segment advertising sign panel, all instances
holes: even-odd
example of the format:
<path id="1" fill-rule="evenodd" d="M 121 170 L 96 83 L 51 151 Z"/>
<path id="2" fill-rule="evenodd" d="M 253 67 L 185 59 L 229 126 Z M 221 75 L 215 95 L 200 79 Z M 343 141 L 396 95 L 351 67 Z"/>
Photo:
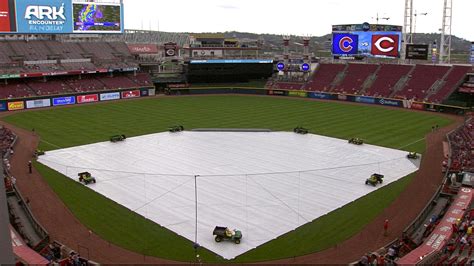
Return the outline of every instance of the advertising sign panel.
<path id="1" fill-rule="evenodd" d="M 157 54 L 158 52 L 157 46 L 156 45 L 148 44 L 127 44 L 128 47 L 130 52 L 133 54 Z"/>
<path id="2" fill-rule="evenodd" d="M 90 94 L 86 95 L 81 95 L 77 96 L 77 103 L 81 104 L 84 103 L 96 102 L 100 99 L 99 98 L 98 94 Z"/>
<path id="3" fill-rule="evenodd" d="M 289 91 L 288 94 L 288 96 L 295 97 L 307 97 L 307 92 L 305 91 Z"/>
<path id="4" fill-rule="evenodd" d="M 424 60 L 428 60 L 429 46 L 430 45 L 418 44 L 407 44 L 406 49 L 406 59 Z"/>
<path id="5" fill-rule="evenodd" d="M 105 101 L 116 100 L 120 99 L 120 93 L 118 92 L 113 92 L 111 93 L 104 93 L 100 94 L 100 101 Z"/>
<path id="6" fill-rule="evenodd" d="M 119 33 L 123 32 L 123 28 L 122 9 L 120 4 L 108 3 L 82 2 L 84 3 L 73 2 L 73 7 L 74 24 L 73 33 Z"/>
<path id="7" fill-rule="evenodd" d="M 140 94 L 140 90 L 134 90 L 130 91 L 123 91 L 121 94 L 123 99 L 124 98 L 133 98 L 140 97 L 141 93 Z"/>
<path id="8" fill-rule="evenodd" d="M 355 102 L 371 104 L 374 104 L 375 102 L 375 98 L 363 96 L 356 96 L 355 98 Z"/>
<path id="9" fill-rule="evenodd" d="M 53 103 L 53 107 L 54 106 L 71 105 L 76 103 L 76 98 L 73 96 L 69 96 L 65 97 L 60 97 L 54 98 L 52 99 Z"/>
<path id="10" fill-rule="evenodd" d="M 403 104 L 398 100 L 393 100 L 381 98 L 380 99 L 376 99 L 376 104 L 388 106 L 399 107 L 403 106 Z"/>
<path id="11" fill-rule="evenodd" d="M 268 95 L 283 96 L 289 95 L 288 94 L 288 92 L 283 90 L 268 90 Z"/>
<path id="12" fill-rule="evenodd" d="M 403 100 L 403 107 L 407 109 L 424 110 L 425 110 L 425 105 L 423 103 L 415 102 L 412 100 Z"/>
<path id="13" fill-rule="evenodd" d="M 165 43 L 164 46 L 165 53 L 165 57 L 172 57 L 177 55 L 177 44 L 172 42 L 168 42 L 170 43 Z"/>
<path id="14" fill-rule="evenodd" d="M 26 108 L 29 109 L 45 107 L 47 107 L 51 106 L 51 102 L 50 99 L 39 99 L 35 100 L 32 100 L 26 101 Z"/>
<path id="15" fill-rule="evenodd" d="M 0 104 L 0 111 L 6 111 L 8 110 L 8 106 L 6 102 L 5 101 L 1 101 Z"/>
<path id="16" fill-rule="evenodd" d="M 13 102 L 9 102 L 8 105 L 8 110 L 11 111 L 17 110 L 21 110 L 25 108 L 24 103 L 23 101 L 17 101 Z"/>
<path id="17" fill-rule="evenodd" d="M 334 95 L 325 93 L 315 92 L 310 92 L 308 96 L 311 98 L 320 99 L 334 99 Z"/>
<path id="18" fill-rule="evenodd" d="M 72 32 L 72 17 L 71 0 L 16 0 L 16 17 L 18 29 L 18 33 L 37 34 L 47 34 L 70 33 Z"/>

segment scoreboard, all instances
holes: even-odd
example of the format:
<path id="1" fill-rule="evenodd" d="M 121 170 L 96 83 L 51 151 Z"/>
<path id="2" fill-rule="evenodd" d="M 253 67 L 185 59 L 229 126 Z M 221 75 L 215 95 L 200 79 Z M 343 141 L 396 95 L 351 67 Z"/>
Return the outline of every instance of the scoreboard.
<path id="1" fill-rule="evenodd" d="M 406 59 L 425 60 L 429 59 L 428 58 L 429 49 L 429 45 L 421 44 L 407 44 L 406 55 Z"/>
<path id="2" fill-rule="evenodd" d="M 362 24 L 338 25 L 332 25 L 332 53 L 335 58 L 359 58 L 370 57 L 393 58 L 398 58 L 400 55 L 400 50 L 402 43 L 402 27 L 394 25 L 384 25 L 364 23 Z"/>
<path id="3" fill-rule="evenodd" d="M 94 2 L 96 1 L 60 0 L 0 0 L 0 33 L 7 34 L 60 34 L 83 33 L 123 33 L 123 6 L 122 2 L 108 3 L 106 1 Z"/>

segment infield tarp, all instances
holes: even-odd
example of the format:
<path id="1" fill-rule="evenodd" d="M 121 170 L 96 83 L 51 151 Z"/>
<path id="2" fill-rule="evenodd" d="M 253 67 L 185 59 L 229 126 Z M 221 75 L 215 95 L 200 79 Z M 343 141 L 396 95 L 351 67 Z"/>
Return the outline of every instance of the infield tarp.
<path id="1" fill-rule="evenodd" d="M 406 159 L 407 152 L 364 144 L 360 146 L 349 144 L 344 140 L 308 134 L 304 135 L 282 132 L 184 132 L 176 133 L 162 133 L 130 138 L 118 143 L 105 142 L 47 152 L 38 161 L 76 180 L 78 172 L 89 171 L 98 181 L 88 187 L 192 241 L 195 236 L 195 180 L 197 184 L 198 227 L 197 236 L 199 244 L 227 259 L 231 259 L 276 238 L 401 178 L 418 170 L 417 162 Z M 230 242 L 216 243 L 212 235 L 215 226 L 226 226 L 242 230 L 243 238 L 239 245 Z M 376 187 L 363 183 L 373 173 L 385 174 L 384 183 Z"/>

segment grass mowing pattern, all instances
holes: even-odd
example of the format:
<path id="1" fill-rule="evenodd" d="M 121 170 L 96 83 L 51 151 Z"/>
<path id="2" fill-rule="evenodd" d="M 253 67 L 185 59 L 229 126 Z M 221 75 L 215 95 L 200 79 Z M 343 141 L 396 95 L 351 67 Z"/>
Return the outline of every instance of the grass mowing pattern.
<path id="1" fill-rule="evenodd" d="M 111 135 L 124 134 L 131 136 L 160 132 L 175 124 L 180 124 L 187 128 L 223 127 L 228 128 L 266 128 L 289 131 L 298 125 L 309 128 L 312 133 L 341 138 L 359 137 L 372 144 L 420 152 L 424 151 L 424 141 L 420 141 L 431 129 L 432 125 L 447 126 L 451 120 L 429 114 L 369 106 L 299 100 L 287 98 L 236 96 L 201 96 L 199 97 L 179 97 L 117 102 L 95 105 L 20 113 L 4 118 L 4 120 L 26 129 L 34 129 L 42 138 L 40 147 L 47 150 L 74 146 L 108 140 Z M 194 261 L 192 243 L 159 226 L 133 213 L 98 194 L 42 165 L 36 164 L 39 170 L 50 185 L 81 222 L 105 239 L 127 249 L 153 256 L 182 261 Z M 410 181 L 412 177 L 407 177 L 327 215 L 316 221 L 238 257 L 236 261 L 242 262 L 257 261 L 296 256 L 322 250 L 352 236 L 375 217 L 394 200 Z M 204 262 L 222 262 L 219 258 L 203 249 L 200 254 Z M 115 221 L 113 228 L 107 221 Z M 296 248 L 288 248 L 289 244 Z"/>

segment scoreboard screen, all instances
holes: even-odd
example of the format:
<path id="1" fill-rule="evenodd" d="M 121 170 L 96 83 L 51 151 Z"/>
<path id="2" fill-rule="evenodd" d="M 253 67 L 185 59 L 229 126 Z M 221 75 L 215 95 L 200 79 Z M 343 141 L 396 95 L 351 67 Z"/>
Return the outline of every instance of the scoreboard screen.
<path id="1" fill-rule="evenodd" d="M 393 25 L 371 25 L 367 23 L 362 24 L 346 25 L 334 25 L 332 35 L 332 54 L 336 57 L 352 57 L 357 58 L 370 57 L 393 58 L 398 58 L 400 55 L 400 50 L 402 42 L 402 27 Z"/>
<path id="2" fill-rule="evenodd" d="M 73 3 L 74 28 L 73 29 L 74 33 L 118 33 L 122 32 L 121 25 L 121 5 L 116 5 L 97 3 L 90 3 Z"/>
<path id="3" fill-rule="evenodd" d="M 426 60 L 428 59 L 428 57 L 429 45 L 419 44 L 407 44 L 406 48 L 406 59 Z"/>

